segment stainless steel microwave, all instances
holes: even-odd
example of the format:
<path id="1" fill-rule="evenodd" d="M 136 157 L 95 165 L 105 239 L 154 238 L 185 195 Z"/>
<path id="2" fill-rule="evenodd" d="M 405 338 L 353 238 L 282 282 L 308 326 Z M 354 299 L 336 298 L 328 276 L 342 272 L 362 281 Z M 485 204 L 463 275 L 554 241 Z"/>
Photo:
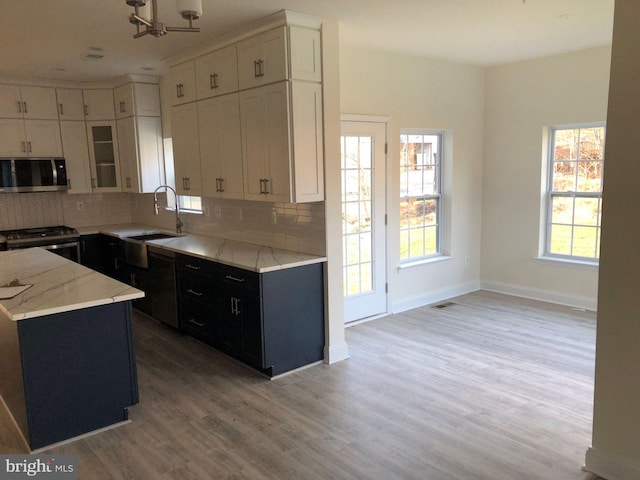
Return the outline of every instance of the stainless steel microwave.
<path id="1" fill-rule="evenodd" d="M 30 192 L 63 191 L 67 191 L 67 176 L 65 160 L 62 158 L 0 158 L 0 192 Z"/>

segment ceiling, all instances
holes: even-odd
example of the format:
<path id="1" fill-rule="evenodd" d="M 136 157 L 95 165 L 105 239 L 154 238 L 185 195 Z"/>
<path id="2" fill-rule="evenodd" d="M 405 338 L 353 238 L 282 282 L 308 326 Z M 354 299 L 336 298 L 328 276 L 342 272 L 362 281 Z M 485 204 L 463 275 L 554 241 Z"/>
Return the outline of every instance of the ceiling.
<path id="1" fill-rule="evenodd" d="M 202 33 L 171 33 L 159 38 L 148 36 L 138 39 L 131 38 L 136 28 L 127 21 L 132 9 L 122 0 L 0 0 L 0 41 L 4 46 L 0 51 L 0 77 L 30 80 L 41 78 L 56 81 L 99 81 L 129 73 L 160 74 L 164 68 L 163 59 L 282 9 L 293 10 L 339 21 L 341 44 L 354 45 L 483 66 L 489 66 L 610 44 L 612 33 L 614 0 L 275 0 L 203 0 L 203 15 L 196 23 Z M 185 26 L 186 22 L 177 14 L 175 0 L 158 0 L 160 21 L 172 26 Z M 89 54 L 103 55 L 100 59 L 87 58 Z"/>

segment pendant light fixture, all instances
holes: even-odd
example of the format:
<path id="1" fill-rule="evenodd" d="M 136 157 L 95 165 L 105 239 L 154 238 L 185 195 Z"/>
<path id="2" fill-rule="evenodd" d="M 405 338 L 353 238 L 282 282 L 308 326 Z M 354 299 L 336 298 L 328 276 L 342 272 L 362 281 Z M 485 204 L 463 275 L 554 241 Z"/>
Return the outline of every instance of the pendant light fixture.
<path id="1" fill-rule="evenodd" d="M 149 34 L 159 38 L 169 32 L 199 32 L 201 28 L 193 27 L 193 20 L 197 20 L 202 15 L 202 0 L 176 0 L 178 13 L 185 19 L 189 21 L 189 27 L 174 27 L 168 26 L 164 23 L 159 21 L 158 14 L 157 0 L 126 0 L 127 5 L 134 7 L 134 11 L 129 18 L 130 23 L 136 25 L 137 33 L 133 35 L 134 39 Z"/>

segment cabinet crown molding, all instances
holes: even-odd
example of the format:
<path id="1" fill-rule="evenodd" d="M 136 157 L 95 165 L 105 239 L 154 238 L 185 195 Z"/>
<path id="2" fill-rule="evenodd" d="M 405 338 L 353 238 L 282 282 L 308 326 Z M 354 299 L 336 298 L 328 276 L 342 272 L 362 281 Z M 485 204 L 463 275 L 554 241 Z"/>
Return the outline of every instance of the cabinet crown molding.
<path id="1" fill-rule="evenodd" d="M 287 10 L 280 10 L 280 11 L 252 22 L 232 31 L 214 38 L 199 45 L 166 58 L 164 62 L 168 68 L 193 59 L 229 45 L 254 36 L 265 31 L 281 26 L 287 26 L 292 25 L 319 30 L 322 26 L 322 19 L 314 16 L 298 12 Z"/>

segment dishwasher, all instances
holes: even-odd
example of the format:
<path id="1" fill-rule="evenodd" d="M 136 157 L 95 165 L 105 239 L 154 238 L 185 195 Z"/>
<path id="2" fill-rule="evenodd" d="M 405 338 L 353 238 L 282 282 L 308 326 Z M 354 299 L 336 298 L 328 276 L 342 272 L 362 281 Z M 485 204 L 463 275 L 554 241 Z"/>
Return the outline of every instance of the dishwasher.
<path id="1" fill-rule="evenodd" d="M 149 245 L 147 245 L 149 276 L 150 276 L 149 287 L 149 294 L 151 306 L 151 316 L 160 321 L 173 327 L 178 328 L 179 324 L 177 300 L 177 290 L 175 260 L 175 253 Z"/>

